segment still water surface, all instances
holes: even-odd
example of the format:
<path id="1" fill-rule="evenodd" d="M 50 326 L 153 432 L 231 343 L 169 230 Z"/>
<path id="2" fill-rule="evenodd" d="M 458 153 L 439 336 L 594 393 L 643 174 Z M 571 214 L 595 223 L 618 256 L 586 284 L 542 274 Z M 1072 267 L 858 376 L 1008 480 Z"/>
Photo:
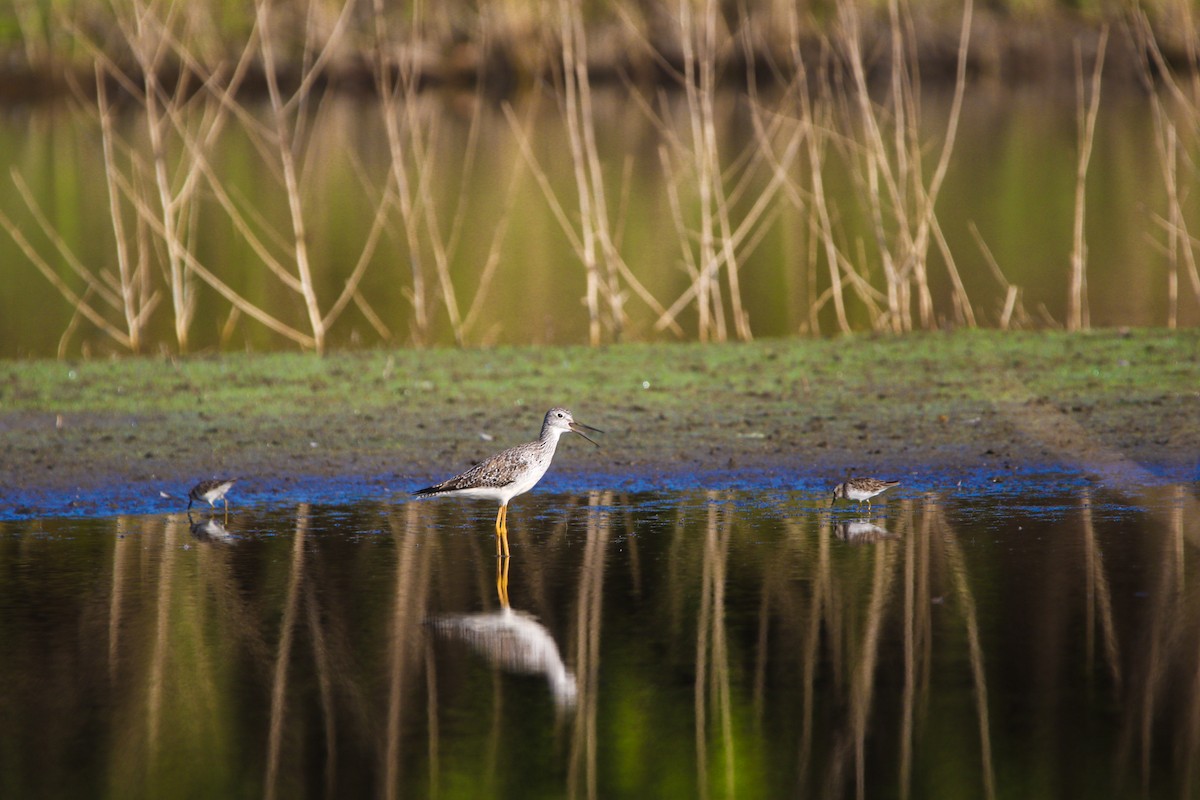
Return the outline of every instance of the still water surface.
<path id="1" fill-rule="evenodd" d="M 785 491 L 537 494 L 519 499 L 509 517 L 513 557 L 502 570 L 494 557 L 492 505 L 448 501 L 238 508 L 229 517 L 183 514 L 0 522 L 0 795 L 7 797 L 779 797 L 1182 797 L 1200 790 L 1200 580 L 1195 553 L 1200 534 L 1195 485 L 1163 485 L 1119 492 L 1081 481 L 940 492 L 900 488 L 868 514 L 847 506 L 828 512 L 824 495 Z"/>
<path id="2" fill-rule="evenodd" d="M 511 113 L 479 97 L 428 93 L 417 99 L 410 122 L 429 150 L 407 168 L 429 188 L 413 231 L 393 210 L 366 264 L 356 298 L 330 323 L 329 344 L 333 347 L 455 343 L 449 303 L 461 314 L 464 344 L 575 344 L 588 342 L 587 274 L 562 220 L 579 234 L 578 188 L 564 120 L 554 97 L 532 93 L 514 100 Z M 1007 282 L 1020 290 L 1014 326 L 1062 326 L 1066 317 L 1075 211 L 1077 105 L 1072 94 L 1034 85 L 1009 89 L 982 81 L 970 87 L 936 209 L 938 224 L 980 326 L 995 327 L 1005 315 Z M 668 93 L 640 99 L 626 91 L 601 91 L 595 97 L 595 127 L 617 250 L 644 293 L 623 282 L 625 321 L 617 338 L 631 341 L 697 339 L 698 323 L 689 264 L 702 225 L 688 142 L 693 128 L 682 95 Z M 1141 92 L 1117 91 L 1103 96 L 1086 190 L 1089 319 L 1094 326 L 1200 325 L 1200 286 L 1192 270 L 1171 266 L 1167 198 L 1150 100 Z M 810 171 L 796 158 L 785 193 L 774 192 L 768 153 L 780 159 L 796 135 L 794 98 L 786 93 L 752 102 L 741 92 L 717 97 L 715 130 L 735 226 L 762 200 L 767 209 L 738 250 L 741 302 L 754 337 L 827 334 L 838 330 L 823 242 L 815 234 Z M 94 115 L 73 107 L 33 107 L 0 114 L 0 210 L 68 288 L 86 294 L 80 270 L 99 275 L 94 292 L 117 285 L 118 252 L 100 132 Z M 352 277 L 371 235 L 392 161 L 380 106 L 355 95 L 325 96 L 299 139 L 306 240 L 317 304 L 327 314 Z M 78 312 L 8 232 L 0 231 L 0 359 L 125 352 Z M 233 291 L 288 326 L 307 331 L 309 315 L 301 295 L 280 281 L 206 188 L 183 223 L 194 257 Z M 271 257 L 291 265 L 292 208 L 271 161 L 237 126 L 230 126 L 208 155 L 225 191 L 250 218 Z M 855 142 L 855 126 L 839 123 L 822 157 L 823 188 L 844 257 L 877 293 L 885 284 L 867 190 L 837 141 Z M 234 309 L 211 285 L 188 272 L 191 350 L 295 349 L 297 345 Z M 145 296 L 145 352 L 176 351 L 172 294 L 160 243 L 127 211 L 128 244 Z M 947 125 L 951 97 L 935 90 L 922 98 L 920 135 L 931 171 Z M 129 110 L 114 119 L 125 172 L 148 158 L 145 117 Z M 929 249 L 931 298 L 937 323 L 958 324 L 950 276 L 938 247 Z M 1181 166 L 1176 190 L 1185 197 L 1180 224 L 1200 228 L 1191 171 Z M 855 330 L 872 330 L 873 316 L 858 293 L 846 291 L 848 324 Z M 120 329 L 125 319 L 93 292 L 89 301 Z M 1179 163 L 1196 162 L 1195 137 L 1183 138 Z M 759 125 L 782 125 L 769 147 L 755 136 Z M 661 310 L 678 304 L 678 327 L 663 327 Z M 1178 282 L 1177 320 L 1172 317 L 1169 286 Z M 174 179 L 181 183 L 191 159 L 181 157 Z M 720 305 L 730 309 L 734 293 L 727 286 Z"/>

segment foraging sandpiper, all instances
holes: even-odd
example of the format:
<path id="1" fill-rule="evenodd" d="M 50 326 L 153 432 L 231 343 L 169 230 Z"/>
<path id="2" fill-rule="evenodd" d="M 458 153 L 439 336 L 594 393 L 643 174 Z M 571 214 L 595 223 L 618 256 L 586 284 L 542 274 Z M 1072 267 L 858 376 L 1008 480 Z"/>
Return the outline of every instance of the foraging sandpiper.
<path id="1" fill-rule="evenodd" d="M 830 507 L 834 505 L 838 499 L 846 499 L 858 501 L 859 505 L 866 501 L 870 510 L 870 499 L 899 484 L 899 481 L 888 481 L 867 477 L 861 478 L 851 478 L 837 485 L 834 489 Z"/>
<path id="2" fill-rule="evenodd" d="M 226 494 L 238 479 L 216 479 L 204 480 L 195 485 L 189 492 L 188 497 L 189 501 L 188 508 L 190 510 L 194 502 L 199 501 L 208 502 L 210 506 L 215 508 L 215 502 L 219 500 L 224 502 L 225 511 L 228 512 L 228 502 Z"/>

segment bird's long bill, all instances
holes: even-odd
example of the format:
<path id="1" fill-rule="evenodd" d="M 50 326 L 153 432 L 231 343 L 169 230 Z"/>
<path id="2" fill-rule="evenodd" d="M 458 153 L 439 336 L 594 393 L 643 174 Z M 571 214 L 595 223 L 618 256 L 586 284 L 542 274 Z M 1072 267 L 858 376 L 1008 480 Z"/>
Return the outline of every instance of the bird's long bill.
<path id="1" fill-rule="evenodd" d="M 603 431 L 597 428 L 573 421 L 569 423 L 570 429 L 590 442 L 599 448 L 599 444 L 588 436 L 582 431 L 586 430 L 598 433 L 603 433 Z"/>

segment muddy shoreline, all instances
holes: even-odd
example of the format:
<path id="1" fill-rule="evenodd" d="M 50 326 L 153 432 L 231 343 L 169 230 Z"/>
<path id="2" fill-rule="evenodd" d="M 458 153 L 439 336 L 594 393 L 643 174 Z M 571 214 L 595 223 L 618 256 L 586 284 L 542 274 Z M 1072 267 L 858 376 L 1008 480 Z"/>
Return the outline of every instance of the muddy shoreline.
<path id="1" fill-rule="evenodd" d="M 534 437 L 547 406 L 570 405 L 579 420 L 606 430 L 598 450 L 576 436 L 564 439 L 542 490 L 768 487 L 820 491 L 850 472 L 894 477 L 919 490 L 963 481 L 998 481 L 1032 472 L 1055 472 L 1076 479 L 1132 483 L 1200 481 L 1200 332 L 1003 333 L 978 331 L 893 338 L 849 337 L 830 340 L 779 340 L 740 345 L 624 345 L 601 348 L 521 348 L 340 353 L 322 358 L 296 354 L 0 364 L 0 519 L 178 511 L 188 488 L 202 477 L 237 475 L 243 482 L 231 497 L 242 504 L 365 499 L 404 503 L 407 491 L 448 476 L 497 450 Z"/>

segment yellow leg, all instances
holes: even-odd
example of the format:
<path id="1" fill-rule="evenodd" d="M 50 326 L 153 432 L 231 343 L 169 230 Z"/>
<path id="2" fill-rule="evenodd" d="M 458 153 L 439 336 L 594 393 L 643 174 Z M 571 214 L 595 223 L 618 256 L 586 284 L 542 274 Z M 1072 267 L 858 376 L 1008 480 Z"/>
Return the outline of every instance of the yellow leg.
<path id="1" fill-rule="evenodd" d="M 509 549 L 507 537 L 507 505 L 502 505 L 498 511 L 496 522 L 497 550 L 497 557 L 502 557 L 507 558 L 509 555 Z"/>
<path id="2" fill-rule="evenodd" d="M 503 608 L 509 608 L 508 582 L 510 559 L 498 559 L 497 564 L 497 589 L 499 602 Z"/>

